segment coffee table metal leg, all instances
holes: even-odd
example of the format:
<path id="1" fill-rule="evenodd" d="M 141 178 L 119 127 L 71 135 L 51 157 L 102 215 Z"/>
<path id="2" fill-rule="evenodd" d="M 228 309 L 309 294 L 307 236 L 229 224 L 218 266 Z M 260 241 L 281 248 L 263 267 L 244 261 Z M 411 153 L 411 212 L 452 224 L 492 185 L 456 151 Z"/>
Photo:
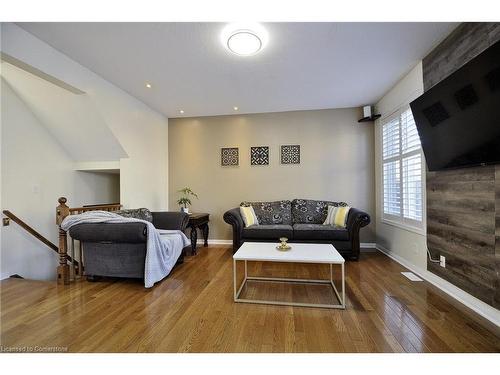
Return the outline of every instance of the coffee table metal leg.
<path id="1" fill-rule="evenodd" d="M 237 272 L 236 268 L 237 262 L 233 258 L 233 279 L 234 299 L 235 303 L 240 301 L 239 297 L 244 286 L 247 281 L 247 261 L 245 261 L 245 275 L 243 280 L 238 289 L 237 286 Z"/>
<path id="2" fill-rule="evenodd" d="M 345 308 L 345 282 L 344 275 L 345 277 L 344 270 L 344 265 L 342 262 L 341 266 L 342 270 L 341 280 L 342 288 L 341 294 L 340 294 L 335 285 L 335 283 L 333 279 L 333 264 L 330 264 L 330 283 L 337 298 L 340 303 L 338 306 L 341 308 Z"/>
<path id="3" fill-rule="evenodd" d="M 234 296 L 234 300 L 235 302 L 237 298 L 236 289 L 236 260 L 233 259 L 233 284 Z"/>
<path id="4" fill-rule="evenodd" d="M 342 275 L 341 279 L 342 285 L 342 306 L 345 310 L 345 278 L 344 263 L 341 264 L 342 271 Z"/>

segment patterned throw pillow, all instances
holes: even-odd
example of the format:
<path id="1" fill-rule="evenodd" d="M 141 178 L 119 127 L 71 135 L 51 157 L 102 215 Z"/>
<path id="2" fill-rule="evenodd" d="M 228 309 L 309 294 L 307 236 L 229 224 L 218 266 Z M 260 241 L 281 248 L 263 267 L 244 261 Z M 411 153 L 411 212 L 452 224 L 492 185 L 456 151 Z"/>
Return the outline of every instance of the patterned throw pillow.
<path id="1" fill-rule="evenodd" d="M 327 217 L 323 225 L 331 225 L 339 227 L 345 228 L 350 208 L 349 206 L 344 207 L 328 206 L 328 212 Z"/>
<path id="2" fill-rule="evenodd" d="M 259 223 L 259 225 L 292 225 L 291 208 L 291 202 L 287 200 L 282 201 L 264 202 L 243 202 L 239 205 L 247 207 L 249 206 L 253 207 L 255 213 Z"/>
<path id="3" fill-rule="evenodd" d="M 254 210 L 252 206 L 240 206 L 240 212 L 246 228 L 252 225 L 259 225 L 259 223 Z"/>
<path id="4" fill-rule="evenodd" d="M 115 213 L 124 217 L 134 218 L 143 220 L 151 222 L 153 222 L 153 218 L 151 212 L 146 208 L 140 208 L 136 209 L 126 209 L 115 211 Z"/>
<path id="5" fill-rule="evenodd" d="M 335 202 L 318 200 L 302 199 L 294 199 L 292 202 L 292 207 L 291 207 L 293 218 L 294 223 L 316 224 L 320 224 L 324 223 L 327 216 L 329 206 L 342 207 L 348 206 L 347 203 L 341 202 Z"/>

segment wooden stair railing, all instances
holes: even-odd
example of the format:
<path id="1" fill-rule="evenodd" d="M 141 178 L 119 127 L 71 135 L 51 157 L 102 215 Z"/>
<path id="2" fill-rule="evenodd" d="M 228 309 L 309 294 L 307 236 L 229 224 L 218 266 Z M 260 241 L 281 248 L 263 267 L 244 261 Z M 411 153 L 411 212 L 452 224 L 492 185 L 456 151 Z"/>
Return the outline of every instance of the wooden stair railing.
<path id="1" fill-rule="evenodd" d="M 61 228 L 61 224 L 66 217 L 73 214 L 80 214 L 85 212 L 98 210 L 107 211 L 116 211 L 120 209 L 121 205 L 120 203 L 84 206 L 82 207 L 71 208 L 66 205 L 67 198 L 61 196 L 58 200 L 59 205 L 56 208 L 56 223 L 59 229 L 59 244 L 58 248 L 59 256 L 59 265 L 57 268 L 57 283 L 66 285 L 70 283 L 70 269 L 67 261 L 72 258 L 70 258 L 67 253 L 67 233 Z M 82 264 L 80 265 L 79 270 L 80 275 L 82 274 L 84 269 L 81 243 L 80 246 L 80 260 Z M 72 241 L 72 253 L 74 252 L 73 243 Z"/>
<path id="2" fill-rule="evenodd" d="M 59 253 L 59 247 L 53 243 L 21 219 L 14 214 L 9 210 L 2 210 L 3 214 L 17 224 L 26 231 L 37 239 L 56 252 Z M 68 260 L 78 267 L 80 262 L 74 260 L 70 257 L 68 257 Z"/>
<path id="3" fill-rule="evenodd" d="M 80 256 L 78 260 L 68 255 L 67 234 L 60 226 L 65 217 L 74 214 L 78 214 L 89 211 L 101 210 L 106 211 L 118 211 L 121 207 L 121 203 L 91 205 L 80 207 L 71 208 L 66 205 L 67 199 L 61 196 L 58 200 L 59 204 L 56 209 L 56 223 L 59 229 L 59 245 L 53 243 L 14 214 L 8 210 L 3 210 L 3 214 L 40 241 L 59 254 L 59 265 L 57 268 L 57 283 L 66 285 L 70 283 L 70 267 L 68 262 L 70 262 L 74 270 L 75 275 L 82 275 L 84 267 L 83 263 L 82 248 L 80 243 Z M 74 242 L 72 239 L 71 244 L 72 254 L 74 254 Z"/>

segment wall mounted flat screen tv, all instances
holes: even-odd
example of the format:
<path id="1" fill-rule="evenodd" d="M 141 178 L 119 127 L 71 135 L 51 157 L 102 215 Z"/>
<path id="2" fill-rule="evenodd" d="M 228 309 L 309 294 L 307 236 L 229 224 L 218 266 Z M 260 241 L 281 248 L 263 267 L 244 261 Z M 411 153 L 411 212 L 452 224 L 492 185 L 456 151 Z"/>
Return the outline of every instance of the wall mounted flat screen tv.
<path id="1" fill-rule="evenodd" d="M 447 169 L 500 163 L 500 42 L 499 41 L 442 81 L 431 88 L 410 104 L 413 114 L 429 170 L 433 171 Z"/>

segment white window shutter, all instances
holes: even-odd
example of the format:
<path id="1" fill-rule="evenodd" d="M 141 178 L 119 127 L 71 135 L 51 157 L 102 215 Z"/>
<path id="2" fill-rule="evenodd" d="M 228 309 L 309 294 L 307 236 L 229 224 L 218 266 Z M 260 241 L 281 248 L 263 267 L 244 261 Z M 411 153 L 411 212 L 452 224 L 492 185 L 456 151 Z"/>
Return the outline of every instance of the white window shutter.
<path id="1" fill-rule="evenodd" d="M 418 221 L 422 221 L 422 203 L 423 199 L 422 192 L 422 178 L 421 174 L 422 170 L 421 154 L 415 154 L 415 155 L 404 158 L 402 163 L 403 177 L 403 216 L 406 218 Z"/>
<path id="2" fill-rule="evenodd" d="M 420 140 L 416 126 L 410 109 L 406 109 L 401 115 L 401 123 L 402 143 L 401 148 L 403 154 L 411 152 L 420 149 Z"/>
<path id="3" fill-rule="evenodd" d="M 383 126 L 383 159 L 385 160 L 391 157 L 399 155 L 400 151 L 400 130 L 399 117 L 397 117 L 387 122 Z"/>
<path id="4" fill-rule="evenodd" d="M 422 167 L 423 159 L 420 140 L 410 107 L 406 107 L 387 119 L 382 124 L 382 129 L 383 199 L 383 213 L 385 218 L 392 221 L 396 221 L 400 224 L 421 227 L 423 223 L 423 196 Z"/>
<path id="5" fill-rule="evenodd" d="M 396 160 L 390 162 L 384 163 L 383 170 L 384 200 L 383 198 L 384 206 L 384 213 L 391 215 L 400 215 L 401 211 L 401 199 L 400 194 L 401 190 L 400 171 L 400 160 Z"/>

